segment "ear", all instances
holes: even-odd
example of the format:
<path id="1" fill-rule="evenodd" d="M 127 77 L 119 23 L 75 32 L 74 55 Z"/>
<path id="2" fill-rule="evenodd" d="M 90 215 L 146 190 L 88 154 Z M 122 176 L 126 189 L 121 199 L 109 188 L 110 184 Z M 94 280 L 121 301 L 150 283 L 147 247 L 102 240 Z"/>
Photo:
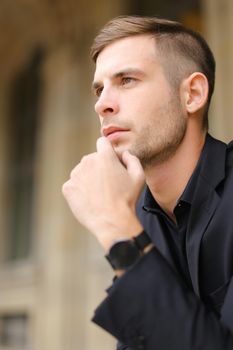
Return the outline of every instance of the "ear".
<path id="1" fill-rule="evenodd" d="M 192 114 L 200 110 L 206 105 L 208 98 L 208 93 L 209 89 L 208 85 L 208 81 L 206 77 L 203 73 L 199 72 L 195 72 L 185 79 L 182 84 L 182 88 L 184 95 L 184 102 L 186 110 L 188 113 Z"/>

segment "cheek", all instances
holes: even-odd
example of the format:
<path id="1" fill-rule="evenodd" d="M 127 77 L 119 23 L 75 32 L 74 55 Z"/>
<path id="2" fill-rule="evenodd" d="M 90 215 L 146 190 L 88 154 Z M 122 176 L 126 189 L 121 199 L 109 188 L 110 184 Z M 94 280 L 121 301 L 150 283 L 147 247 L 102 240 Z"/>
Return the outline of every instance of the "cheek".
<path id="1" fill-rule="evenodd" d="M 168 91 L 153 85 L 146 89 L 144 88 L 142 89 L 132 90 L 122 96 L 121 103 L 121 114 L 123 118 L 125 117 L 133 123 L 136 129 L 142 128 L 140 127 L 145 125 L 146 123 L 153 124 L 160 120 L 160 116 L 164 109 L 167 110 L 169 102 L 169 96 Z"/>
<path id="2" fill-rule="evenodd" d="M 142 114 L 141 116 L 143 119 L 143 114 L 147 114 L 152 111 L 156 110 L 159 102 L 155 94 L 151 92 L 147 93 L 143 92 L 145 93 L 138 93 L 131 97 L 128 101 L 126 105 L 126 109 L 127 108 L 134 112 L 138 114 Z"/>

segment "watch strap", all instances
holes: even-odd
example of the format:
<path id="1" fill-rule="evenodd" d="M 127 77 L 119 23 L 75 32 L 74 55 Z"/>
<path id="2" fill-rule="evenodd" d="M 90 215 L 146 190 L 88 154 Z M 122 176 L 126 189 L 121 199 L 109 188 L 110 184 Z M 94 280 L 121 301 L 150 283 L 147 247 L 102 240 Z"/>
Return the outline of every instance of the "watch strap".
<path id="1" fill-rule="evenodd" d="M 152 242 L 150 237 L 149 236 L 146 231 L 143 230 L 138 236 L 133 237 L 133 239 L 138 249 L 139 249 L 142 253 L 144 249 Z"/>

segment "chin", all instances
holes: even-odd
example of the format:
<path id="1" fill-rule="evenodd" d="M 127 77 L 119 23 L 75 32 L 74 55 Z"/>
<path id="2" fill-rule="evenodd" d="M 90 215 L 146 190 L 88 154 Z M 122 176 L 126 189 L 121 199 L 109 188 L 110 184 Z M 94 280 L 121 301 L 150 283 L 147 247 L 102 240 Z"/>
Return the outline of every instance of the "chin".
<path id="1" fill-rule="evenodd" d="M 128 148 L 130 147 L 128 147 L 121 145 L 113 145 L 114 150 L 116 153 L 119 159 L 123 158 L 122 157 L 123 152 L 130 149 Z"/>
<path id="2" fill-rule="evenodd" d="M 122 157 L 122 155 L 125 149 L 120 148 L 118 147 L 114 147 L 114 151 L 115 151 L 119 159 L 123 158 Z"/>

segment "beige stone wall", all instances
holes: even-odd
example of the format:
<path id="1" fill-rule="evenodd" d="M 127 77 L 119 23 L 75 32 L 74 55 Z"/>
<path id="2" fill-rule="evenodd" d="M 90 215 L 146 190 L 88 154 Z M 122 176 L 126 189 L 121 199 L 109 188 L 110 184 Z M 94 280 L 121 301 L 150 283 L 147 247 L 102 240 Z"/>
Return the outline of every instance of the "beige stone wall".
<path id="1" fill-rule="evenodd" d="M 61 194 L 61 186 L 68 177 L 70 171 L 85 153 L 94 151 L 99 128 L 97 119 L 93 110 L 93 101 L 90 91 L 90 86 L 92 79 L 93 67 L 88 58 L 90 43 L 97 29 L 109 18 L 119 13 L 123 6 L 120 2 L 103 1 L 89 4 L 70 0 L 65 3 L 61 1 L 51 2 L 45 0 L 37 1 L 16 0 L 12 9 L 7 1 L 3 0 L 0 5 L 1 32 L 4 36 L 0 34 L 0 49 L 3 54 L 0 58 L 1 83 L 0 90 L 0 119 L 1 123 L 0 134 L 0 176 L 0 212 L 2 216 L 0 222 L 0 315 L 26 312 L 30 318 L 28 332 L 30 350 L 98 350 L 113 349 L 115 342 L 109 335 L 90 322 L 94 309 L 105 296 L 105 290 L 111 282 L 112 273 L 97 242 L 73 218 Z M 33 219 L 34 225 L 32 257 L 23 261 L 9 263 L 4 262 L 4 246 L 7 242 L 6 230 L 3 217 L 7 209 L 4 195 L 4 164 L 8 139 L 6 132 L 7 116 L 9 104 L 8 87 L 15 76 L 30 60 L 33 49 L 40 45 L 45 53 L 41 75 L 43 83 L 43 91 L 40 106 L 36 167 L 35 198 L 33 206 Z M 20 350 L 19 346 L 10 350 Z"/>
<path id="2" fill-rule="evenodd" d="M 95 348 L 108 349 L 112 347 L 112 339 L 90 323 L 93 310 L 104 295 L 104 288 L 111 280 L 110 272 L 95 241 L 90 239 L 89 235 L 73 218 L 61 194 L 62 183 L 68 178 L 70 170 L 81 159 L 82 155 L 93 150 L 96 131 L 96 123 L 92 108 L 92 102 L 87 90 L 87 78 L 89 69 L 82 56 L 76 55 L 71 47 L 65 47 L 51 53 L 44 66 L 44 75 L 45 85 L 40 132 L 38 180 L 38 190 L 36 208 L 36 242 L 35 247 L 41 271 L 41 282 L 39 287 L 38 314 L 38 345 L 38 349 L 43 345 L 43 349 L 74 349 L 78 348 L 89 349 Z M 95 255 L 99 256 L 93 265 L 93 259 Z"/>
<path id="3" fill-rule="evenodd" d="M 233 102 L 233 40 L 232 42 L 233 34 L 233 2 L 230 0 L 202 0 L 203 10 L 203 23 L 207 39 L 215 55 L 217 64 L 216 87 L 212 107 L 210 113 L 210 130 L 212 134 L 223 140 L 228 141 L 233 139 L 233 120 L 232 116 Z"/>
<path id="4" fill-rule="evenodd" d="M 13 9 L 8 0 L 1 0 L 0 5 L 0 69 L 1 76 L 0 89 L 0 270 L 0 314 L 8 313 L 27 312 L 30 316 L 28 333 L 30 340 L 30 350 L 107 350 L 114 349 L 115 340 L 99 328 L 90 322 L 93 311 L 105 295 L 104 290 L 111 284 L 112 273 L 110 268 L 103 257 L 103 252 L 93 237 L 84 230 L 73 218 L 61 194 L 62 183 L 67 179 L 70 171 L 84 154 L 94 150 L 99 127 L 98 122 L 93 110 L 93 100 L 90 93 L 90 85 L 94 68 L 88 58 L 89 46 L 96 31 L 108 19 L 125 11 L 126 2 L 120 1 L 116 2 L 104 0 L 100 2 L 88 3 L 83 0 L 52 1 L 46 0 L 15 0 Z M 29 62 L 34 48 L 38 45 L 42 47 L 45 53 L 41 75 L 43 80 L 43 92 L 40 107 L 36 168 L 35 201 L 33 207 L 34 232 L 32 253 L 29 259 L 15 263 L 4 263 L 4 251 L 7 244 L 6 230 L 4 216 L 7 212 L 7 197 L 4 185 L 4 168 L 9 140 L 6 130 L 9 99 L 8 91 L 13 77 Z M 229 0 L 203 0 L 203 21 L 206 36 L 212 47 L 217 59 L 217 84 L 210 122 L 213 134 L 223 139 L 230 139 L 233 131 L 233 122 L 231 117 L 233 77 L 233 47 L 231 41 L 233 30 L 233 2 Z"/>

